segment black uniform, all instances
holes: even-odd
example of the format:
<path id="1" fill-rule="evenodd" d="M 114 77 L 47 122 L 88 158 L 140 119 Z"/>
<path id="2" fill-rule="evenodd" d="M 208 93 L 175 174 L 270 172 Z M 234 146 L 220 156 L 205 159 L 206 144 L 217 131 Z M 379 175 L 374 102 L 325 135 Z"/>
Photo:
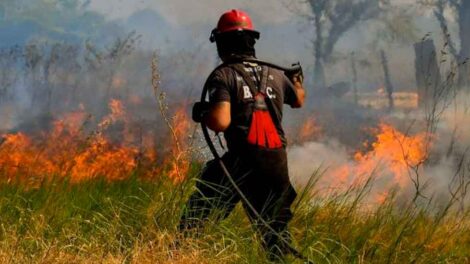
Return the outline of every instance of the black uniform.
<path id="1" fill-rule="evenodd" d="M 210 75 L 206 84 L 209 92 L 210 103 L 225 102 L 231 102 L 231 124 L 224 134 L 229 151 L 221 158 L 241 190 L 263 219 L 270 224 L 273 229 L 289 238 L 287 234 L 287 223 L 292 217 L 290 207 L 296 196 L 295 192 L 289 180 L 286 150 L 286 141 L 281 123 L 283 110 L 283 104 L 293 105 L 298 100 L 292 82 L 285 76 L 283 72 L 272 68 L 266 68 L 250 63 L 240 63 L 237 67 L 246 71 L 253 80 L 259 80 L 262 74 L 263 68 L 268 70 L 268 79 L 266 89 L 266 99 L 270 114 L 283 144 L 282 148 L 270 149 L 248 144 L 247 137 L 253 111 L 255 92 L 260 87 L 249 87 L 244 78 L 231 66 L 220 67 Z M 200 226 L 203 222 L 212 212 L 217 211 L 221 219 L 227 217 L 237 203 L 241 200 L 250 219 L 262 236 L 265 248 L 272 250 L 275 246 L 282 248 L 279 237 L 273 234 L 263 225 L 230 183 L 217 162 L 213 160 L 208 162 L 197 183 L 197 189 L 190 198 L 180 224 L 182 230 Z"/>

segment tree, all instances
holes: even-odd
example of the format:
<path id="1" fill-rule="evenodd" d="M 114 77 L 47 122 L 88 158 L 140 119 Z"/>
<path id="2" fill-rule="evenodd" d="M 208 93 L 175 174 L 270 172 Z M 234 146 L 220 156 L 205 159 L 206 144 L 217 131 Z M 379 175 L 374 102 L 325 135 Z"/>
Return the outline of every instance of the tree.
<path id="1" fill-rule="evenodd" d="M 101 15 L 86 8 L 89 2 L 81 0 L 2 0 L 0 4 L 0 39 L 4 38 L 6 43 L 0 43 L 1 46 L 16 44 L 24 45 L 30 41 L 32 37 L 40 35 L 41 39 L 60 40 L 64 40 L 67 42 L 81 42 L 86 39 L 100 37 L 99 33 L 106 24 L 105 18 Z"/>
<path id="2" fill-rule="evenodd" d="M 315 37 L 313 41 L 313 46 L 315 62 L 313 74 L 316 88 L 326 88 L 326 78 L 324 68 L 325 64 L 329 63 L 336 44 L 341 37 L 345 33 L 363 21 L 376 18 L 387 4 L 387 0 L 307 0 L 305 3 L 309 9 L 309 13 L 304 15 L 308 21 L 312 22 L 314 26 Z M 300 12 L 298 8 L 292 9 L 298 13 Z"/>
<path id="3" fill-rule="evenodd" d="M 387 93 L 388 103 L 389 110 L 393 110 L 394 106 L 394 97 L 393 99 L 394 88 L 391 79 L 388 62 L 388 57 L 387 59 L 384 49 L 380 51 L 381 62 L 384 74 L 384 79 L 385 89 Z"/>
<path id="4" fill-rule="evenodd" d="M 10 48 L 0 49 L 0 104 L 11 100 L 12 95 L 11 87 L 16 83 L 19 78 L 18 70 L 17 72 L 16 68 L 18 59 L 21 57 L 21 49 L 17 46 L 15 46 Z"/>
<path id="5" fill-rule="evenodd" d="M 119 91 L 117 91 L 116 83 L 118 71 L 120 70 L 124 63 L 126 58 L 128 58 L 135 50 L 140 40 L 141 36 L 135 32 L 131 32 L 123 38 L 118 38 L 109 46 L 103 49 L 101 49 L 95 46 L 90 42 L 86 42 L 86 47 L 85 62 L 86 60 L 88 70 L 92 71 L 96 74 L 100 74 L 105 88 L 104 92 L 99 99 L 102 101 L 106 101 L 118 97 Z M 101 105 L 105 111 L 106 106 Z"/>
<path id="6" fill-rule="evenodd" d="M 468 34 L 470 27 L 470 1 L 466 0 L 424 0 L 420 3 L 434 9 L 434 14 L 440 25 L 449 53 L 453 56 L 456 63 L 459 64 L 458 71 L 458 83 L 459 87 L 470 87 L 470 68 L 466 62 L 470 57 L 470 34 Z M 457 46 L 451 36 L 448 28 L 449 22 L 445 15 L 445 10 L 450 10 L 454 16 L 458 26 L 458 33 L 460 44 L 458 50 Z"/>
<path id="7" fill-rule="evenodd" d="M 393 44 L 408 45 L 417 39 L 416 27 L 414 21 L 415 11 L 410 9 L 396 6 L 392 7 L 391 6 L 384 12 L 382 12 L 378 19 L 379 21 L 377 31 L 374 35 L 375 37 L 368 49 L 379 55 L 383 73 L 385 90 L 387 94 L 388 104 L 389 110 L 393 110 L 394 106 L 394 100 L 393 96 L 394 90 L 391 73 L 389 67 L 389 62 L 386 50 Z"/>

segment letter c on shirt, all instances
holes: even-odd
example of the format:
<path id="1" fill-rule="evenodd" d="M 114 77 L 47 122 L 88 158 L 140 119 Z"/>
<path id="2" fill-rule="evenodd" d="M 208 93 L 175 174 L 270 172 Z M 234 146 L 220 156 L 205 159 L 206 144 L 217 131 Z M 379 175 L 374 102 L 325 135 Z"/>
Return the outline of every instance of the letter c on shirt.
<path id="1" fill-rule="evenodd" d="M 272 99 L 276 99 L 276 96 L 273 92 L 273 88 L 269 87 L 267 87 L 266 90 L 266 92 L 269 98 Z"/>

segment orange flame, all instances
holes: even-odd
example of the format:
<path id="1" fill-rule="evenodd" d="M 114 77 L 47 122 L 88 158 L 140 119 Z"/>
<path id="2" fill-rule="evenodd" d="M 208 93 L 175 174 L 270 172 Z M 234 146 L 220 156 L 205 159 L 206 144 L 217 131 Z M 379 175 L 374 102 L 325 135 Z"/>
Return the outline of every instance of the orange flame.
<path id="1" fill-rule="evenodd" d="M 305 141 L 315 139 L 313 138 L 318 137 L 321 135 L 322 131 L 321 127 L 318 125 L 316 119 L 311 117 L 312 118 L 308 118 L 300 128 L 299 134 L 299 138 L 300 142 L 304 142 Z"/>
<path id="2" fill-rule="evenodd" d="M 156 149 L 154 131 L 144 131 L 133 128 L 131 119 L 126 112 L 125 106 L 121 101 L 113 99 L 108 104 L 110 112 L 98 122 L 97 129 L 91 133 L 86 133 L 85 124 L 91 121 L 92 117 L 86 113 L 82 107 L 77 111 L 65 115 L 59 120 L 54 121 L 52 129 L 35 136 L 31 136 L 21 132 L 12 134 L 7 134 L 0 137 L 0 175 L 9 179 L 17 179 L 21 181 L 41 180 L 48 177 L 70 177 L 72 183 L 97 177 L 104 177 L 109 180 L 118 180 L 129 176 L 139 167 L 145 166 L 143 175 L 148 176 L 154 176 L 158 169 L 156 167 L 158 155 Z M 189 120 L 182 108 L 177 114 L 173 123 L 179 143 L 179 149 L 186 147 L 186 135 L 190 125 Z M 171 164 L 170 177 L 181 180 L 189 168 L 189 163 L 184 155 L 180 155 L 175 164 Z M 124 124 L 119 129 L 117 139 L 110 137 L 116 124 Z"/>
<path id="3" fill-rule="evenodd" d="M 336 169 L 330 171 L 332 181 L 330 185 L 333 189 L 344 188 L 351 185 L 359 186 L 371 177 L 381 184 L 383 189 L 387 190 L 394 187 L 405 188 L 410 184 L 411 169 L 419 169 L 419 167 L 428 157 L 426 145 L 430 137 L 425 133 L 419 133 L 411 136 L 403 134 L 390 125 L 380 123 L 375 142 L 371 144 L 371 149 L 365 153 L 359 152 L 356 153 L 353 162 L 343 165 Z M 384 191 L 376 195 L 376 201 L 381 202 L 385 201 L 388 195 L 388 191 Z"/>
<path id="4" fill-rule="evenodd" d="M 171 163 L 171 168 L 169 172 L 169 177 L 177 182 L 182 181 L 189 170 L 189 161 L 186 156 L 187 154 L 186 150 L 188 146 L 187 145 L 187 138 L 189 138 L 188 132 L 190 131 L 191 125 L 190 120 L 184 108 L 180 108 L 176 113 L 173 119 L 172 124 L 173 134 L 175 138 L 174 142 L 172 145 L 173 160 Z"/>

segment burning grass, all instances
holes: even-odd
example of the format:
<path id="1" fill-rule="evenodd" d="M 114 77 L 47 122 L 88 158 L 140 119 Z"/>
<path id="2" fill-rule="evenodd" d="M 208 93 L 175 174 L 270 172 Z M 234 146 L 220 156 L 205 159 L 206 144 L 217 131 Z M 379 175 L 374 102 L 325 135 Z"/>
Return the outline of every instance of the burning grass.
<path id="1" fill-rule="evenodd" d="M 362 152 L 359 151 L 355 153 L 353 162 L 342 165 L 329 172 L 327 178 L 332 180 L 330 187 L 343 190 L 343 191 L 351 186 L 363 185 L 373 175 L 374 180 L 380 182 L 382 192 L 374 194 L 375 200 L 381 202 L 387 197 L 388 191 L 396 187 L 400 190 L 407 189 L 412 183 L 412 170 L 419 170 L 421 165 L 426 161 L 428 156 L 427 147 L 429 143 L 430 135 L 426 133 L 419 133 L 415 135 L 406 135 L 388 124 L 381 123 L 375 131 L 375 141 L 371 143 L 365 142 L 364 144 L 367 150 Z"/>
<path id="2" fill-rule="evenodd" d="M 267 263 L 266 259 L 242 207 L 238 206 L 232 215 L 220 224 L 211 219 L 202 235 L 182 238 L 176 228 L 187 197 L 193 190 L 195 176 L 201 171 L 201 163 L 192 161 L 189 157 L 191 126 L 183 107 L 166 119 L 170 135 L 162 140 L 167 146 L 167 152 L 157 146 L 155 135 L 135 125 L 123 102 L 112 99 L 108 105 L 108 114 L 95 121 L 83 107 L 54 120 L 50 130 L 27 134 L 23 132 L 4 134 L 0 147 L 0 263 L 236 263 Z M 450 210 L 455 200 L 442 207 L 429 203 L 421 207 L 415 200 L 397 202 L 396 191 L 413 185 L 413 172 L 422 173 L 418 168 L 427 160 L 430 135 L 423 133 L 408 135 L 387 124 L 381 124 L 374 132 L 375 140 L 338 167 L 322 175 L 315 174 L 306 186 L 298 189 L 299 195 L 294 205 L 294 218 L 290 226 L 297 248 L 317 263 L 427 263 L 432 262 L 465 263 L 470 261 L 470 213 L 468 209 Z M 321 137 L 323 131 L 314 120 L 309 120 L 299 131 L 301 141 Z M 379 191 L 371 187 L 370 177 L 373 173 L 380 184 Z M 323 193 L 325 181 L 317 180 L 321 175 L 335 191 Z M 364 207 L 372 196 L 374 206 Z M 286 263 L 299 263 L 296 259 L 288 258 Z M 94 123 L 94 129 L 90 129 L 89 123 Z"/>
<path id="3" fill-rule="evenodd" d="M 369 181 L 373 181 L 373 186 L 367 196 L 367 202 L 374 204 L 384 202 L 388 195 L 393 195 L 395 191 L 400 195 L 409 195 L 419 189 L 424 188 L 419 181 L 425 182 L 433 179 L 425 172 L 434 140 L 434 136 L 428 132 L 403 133 L 392 125 L 382 122 L 375 128 L 365 129 L 370 135 L 370 140 L 363 142 L 361 150 L 351 148 L 336 142 L 321 141 L 307 142 L 302 145 L 293 146 L 289 152 L 291 163 L 291 176 L 296 180 L 304 184 L 311 171 L 321 168 L 324 172 L 318 180 L 317 191 L 318 195 L 325 196 L 347 192 L 352 187 L 362 186 Z"/>
<path id="4" fill-rule="evenodd" d="M 25 182 L 38 183 L 45 178 L 58 177 L 68 177 L 73 182 L 78 182 L 104 176 L 109 181 L 122 180 L 138 169 L 145 172 L 143 176 L 149 178 L 157 176 L 159 168 L 171 167 L 170 175 L 172 179 L 181 181 L 189 168 L 189 162 L 160 158 L 157 152 L 156 135 L 152 133 L 147 133 L 141 129 L 136 129 L 122 102 L 114 99 L 109 102 L 109 114 L 105 115 L 96 125 L 94 130 L 87 130 L 87 125 L 93 121 L 91 116 L 82 108 L 77 111 L 66 114 L 52 122 L 52 129 L 31 134 L 26 134 L 22 132 L 5 134 L 0 142 L 0 172 L 3 178 Z M 191 128 L 184 109 L 180 109 L 171 123 L 174 127 L 175 137 L 183 138 Z M 177 149 L 170 141 L 169 148 Z"/>
<path id="5" fill-rule="evenodd" d="M 109 113 L 100 120 L 94 130 L 87 131 L 84 126 L 91 119 L 83 108 L 55 120 L 51 130 L 33 135 L 14 133 L 4 135 L 0 151 L 0 263 L 221 263 L 263 263 L 267 262 L 254 233 L 240 205 L 227 220 L 220 223 L 210 220 L 203 235 L 182 238 L 176 229 L 184 204 L 194 185 L 194 179 L 201 169 L 201 163 L 191 162 L 182 150 L 189 147 L 186 136 L 191 127 L 184 110 L 177 111 L 174 117 L 169 120 L 173 135 L 178 141 L 169 148 L 173 155 L 158 153 L 151 137 L 139 136 L 132 128 L 132 122 L 122 101 L 110 100 Z M 460 210 L 449 210 L 455 200 L 442 207 L 429 203 L 422 207 L 414 201 L 397 201 L 396 191 L 412 185 L 410 170 L 423 164 L 428 156 L 427 150 L 429 135 L 422 133 L 407 135 L 386 124 L 382 124 L 374 131 L 375 139 L 349 161 L 323 175 L 315 174 L 303 190 L 297 187 L 299 195 L 294 207 L 295 216 L 290 226 L 298 248 L 311 259 L 320 263 L 427 263 L 431 262 L 462 263 L 470 261 L 470 220 L 468 208 Z M 334 192 L 322 193 L 324 182 L 316 180 L 321 176 L 331 181 L 330 186 L 336 186 Z M 379 190 L 371 188 L 370 174 L 374 173 L 381 184 Z M 308 138 L 318 130 L 313 122 L 303 130 Z M 113 139 L 113 126 L 118 126 L 119 141 Z M 371 202 L 369 198 L 373 199 L 375 206 L 362 206 Z M 287 263 L 299 263 L 289 257 Z M 187 176 L 188 180 L 182 181 L 181 175 Z"/>

